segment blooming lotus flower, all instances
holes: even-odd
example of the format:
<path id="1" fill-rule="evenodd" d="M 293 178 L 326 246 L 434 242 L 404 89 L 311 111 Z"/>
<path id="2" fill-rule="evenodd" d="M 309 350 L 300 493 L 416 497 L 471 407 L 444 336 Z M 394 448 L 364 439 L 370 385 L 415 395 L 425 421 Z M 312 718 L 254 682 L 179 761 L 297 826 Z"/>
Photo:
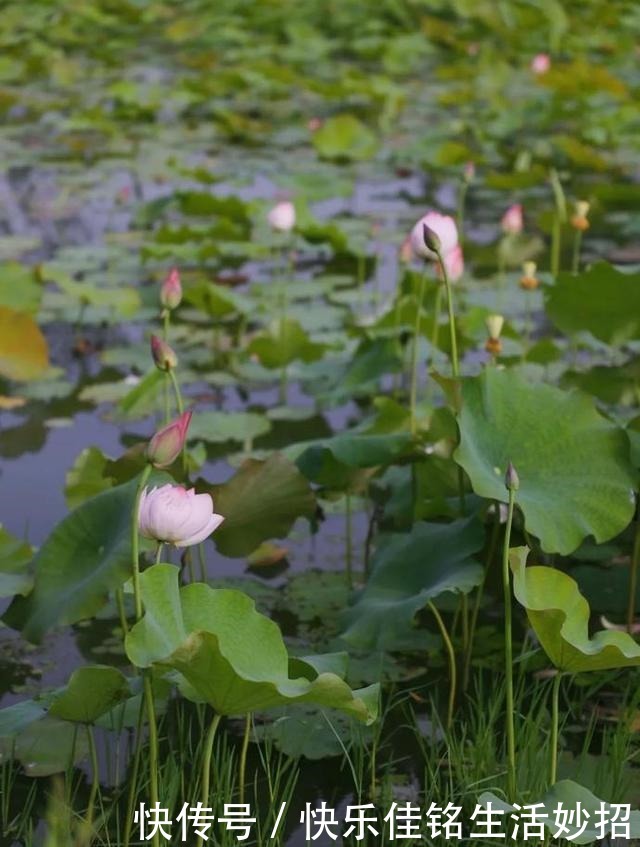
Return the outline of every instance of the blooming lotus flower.
<path id="1" fill-rule="evenodd" d="M 443 215 L 436 211 L 431 211 L 426 214 L 414 225 L 410 237 L 411 245 L 414 255 L 426 259 L 437 259 L 437 254 L 425 244 L 425 227 L 439 239 L 440 245 L 440 252 L 443 257 L 458 245 L 458 233 L 455 221 L 451 216 Z"/>
<path id="2" fill-rule="evenodd" d="M 267 220 L 272 227 L 278 231 L 287 232 L 294 228 L 296 220 L 295 206 L 289 201 L 280 201 L 270 210 L 267 216 Z"/>
<path id="3" fill-rule="evenodd" d="M 169 273 L 162 285 L 160 293 L 160 301 L 163 306 L 171 310 L 175 309 L 180 303 L 182 299 L 182 289 L 180 275 L 178 269 L 174 267 Z"/>
<path id="4" fill-rule="evenodd" d="M 461 245 L 456 245 L 454 248 L 443 255 L 443 260 L 449 281 L 454 282 L 458 281 L 462 276 L 464 271 L 464 261 Z M 442 275 L 441 270 L 439 275 Z"/>
<path id="5" fill-rule="evenodd" d="M 157 468 L 165 468 L 170 466 L 179 456 L 185 444 L 187 432 L 192 416 L 192 412 L 188 410 L 167 426 L 157 431 L 151 439 L 147 447 L 146 455 L 148 462 Z"/>
<path id="6" fill-rule="evenodd" d="M 548 54 L 544 53 L 540 53 L 533 57 L 530 67 L 532 72 L 537 75 L 542 75 L 548 72 L 551 66 L 551 60 Z"/>
<path id="7" fill-rule="evenodd" d="M 172 544 L 177 547 L 185 547 L 197 544 L 206 539 L 224 520 L 223 516 L 214 513 L 212 497 L 207 493 L 196 494 L 194 489 L 187 489 L 177 485 L 167 484 L 159 488 L 155 487 L 148 491 L 145 487 L 141 496 L 138 517 L 139 532 L 145 537 Z"/>
<path id="8" fill-rule="evenodd" d="M 523 221 L 522 204 L 513 204 L 507 209 L 502 218 L 501 223 L 502 229 L 505 234 L 519 234 L 523 229 Z"/>
<path id="9" fill-rule="evenodd" d="M 152 333 L 151 338 L 151 351 L 154 362 L 157 368 L 161 370 L 166 371 L 176 367 L 178 363 L 177 355 L 170 345 Z"/>

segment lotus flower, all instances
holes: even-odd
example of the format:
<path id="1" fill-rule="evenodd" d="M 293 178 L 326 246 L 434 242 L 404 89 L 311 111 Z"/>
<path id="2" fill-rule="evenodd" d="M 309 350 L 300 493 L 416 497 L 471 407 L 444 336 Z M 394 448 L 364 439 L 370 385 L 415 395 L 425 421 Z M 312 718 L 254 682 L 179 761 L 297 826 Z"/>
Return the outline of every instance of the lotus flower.
<path id="1" fill-rule="evenodd" d="M 412 250 L 416 256 L 433 260 L 437 258 L 437 254 L 425 242 L 425 227 L 439 239 L 440 252 L 443 258 L 458 245 L 458 236 L 457 227 L 454 219 L 447 215 L 443 215 L 435 211 L 430 211 L 421 218 L 414 226 L 410 237 Z"/>
<path id="2" fill-rule="evenodd" d="M 532 72 L 537 75 L 542 75 L 548 72 L 551 66 L 551 60 L 548 54 L 544 53 L 540 53 L 533 57 L 530 67 Z"/>
<path id="3" fill-rule="evenodd" d="M 294 228 L 296 220 L 295 206 L 289 201 L 280 201 L 270 210 L 267 216 L 267 220 L 272 227 L 278 231 L 287 232 Z"/>
<path id="4" fill-rule="evenodd" d="M 180 303 L 182 299 L 182 289 L 180 275 L 178 269 L 174 267 L 170 271 L 162 285 L 160 293 L 160 300 L 162 305 L 166 308 L 172 310 L 176 308 Z"/>
<path id="5" fill-rule="evenodd" d="M 462 277 L 464 270 L 464 262 L 462 250 L 461 246 L 457 244 L 454 248 L 443 255 L 443 260 L 448 277 L 450 282 L 455 282 Z"/>
<path id="6" fill-rule="evenodd" d="M 187 410 L 169 425 L 157 431 L 151 439 L 147 447 L 146 455 L 148 462 L 157 468 L 165 468 L 170 466 L 179 456 L 185 444 L 187 432 L 193 412 Z"/>
<path id="7" fill-rule="evenodd" d="M 206 539 L 224 520 L 223 516 L 214 513 L 212 497 L 207 493 L 196 494 L 194 489 L 187 489 L 177 485 L 167 484 L 159 488 L 155 487 L 149 491 L 145 488 L 141 496 L 138 517 L 139 532 L 145 537 L 172 544 L 177 547 L 185 547 L 197 544 Z"/>
<path id="8" fill-rule="evenodd" d="M 523 228 L 523 219 L 522 204 L 513 204 L 507 209 L 502 218 L 501 223 L 502 229 L 505 234 L 513 235 L 522 232 Z"/>

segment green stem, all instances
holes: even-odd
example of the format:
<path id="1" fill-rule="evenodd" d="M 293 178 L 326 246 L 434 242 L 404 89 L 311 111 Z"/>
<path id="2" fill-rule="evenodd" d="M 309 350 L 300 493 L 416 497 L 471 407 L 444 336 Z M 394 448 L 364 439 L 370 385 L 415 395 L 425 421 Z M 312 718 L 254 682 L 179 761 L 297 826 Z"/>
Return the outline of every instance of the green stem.
<path id="1" fill-rule="evenodd" d="M 162 552 L 163 548 L 163 542 L 159 542 L 156 553 L 155 560 L 155 564 L 159 564 L 161 561 Z"/>
<path id="2" fill-rule="evenodd" d="M 137 725 L 136 736 L 136 742 L 132 769 L 130 778 L 124 834 L 123 847 L 130 847 L 131 832 L 133 824 L 135 802 L 137 795 L 137 786 L 141 755 L 142 741 L 142 730 L 144 706 L 144 693 L 140 700 L 140 706 Z"/>
<path id="3" fill-rule="evenodd" d="M 457 220 L 457 227 L 458 229 L 460 242 L 464 244 L 464 229 L 465 207 L 465 202 L 469 184 L 465 178 L 461 182 L 458 197 Z"/>
<path id="4" fill-rule="evenodd" d="M 115 596 L 119 619 L 124 639 L 128 632 L 128 627 L 125 608 L 123 589 L 120 587 L 116 589 Z"/>
<path id="5" fill-rule="evenodd" d="M 627 612 L 627 630 L 631 634 L 635 617 L 638 569 L 640 564 L 640 510 L 636 520 L 636 529 L 630 569 L 629 588 L 629 594 Z"/>
<path id="6" fill-rule="evenodd" d="M 458 381 L 459 375 L 459 364 L 454 310 L 452 288 L 442 256 L 439 252 L 438 257 L 444 281 L 447 299 L 448 318 L 449 322 L 452 369 L 454 379 Z"/>
<path id="7" fill-rule="evenodd" d="M 433 603 L 429 601 L 428 606 L 436 621 L 445 645 L 448 657 L 449 665 L 449 694 L 446 727 L 448 731 L 451 728 L 455 703 L 457 680 L 457 673 L 455 653 L 450 637 L 443 620 L 439 612 Z"/>
<path id="8" fill-rule="evenodd" d="M 206 583 L 207 581 L 207 576 L 206 563 L 204 551 L 204 544 L 201 542 L 198 546 L 198 555 L 200 571 L 200 578 L 201 582 Z"/>
<path id="9" fill-rule="evenodd" d="M 171 420 L 171 413 L 169 391 L 169 378 L 165 375 L 163 382 L 164 412 L 165 416 L 165 425 L 169 424 Z M 170 317 L 170 309 L 164 309 L 163 316 L 163 340 L 168 343 Z"/>
<path id="10" fill-rule="evenodd" d="M 442 296 L 444 288 L 440 283 L 437 287 L 434 308 L 434 317 L 431 336 L 431 346 L 430 351 L 432 362 L 439 342 L 439 320 L 442 307 Z M 433 380 L 428 380 L 426 396 L 427 403 L 431 401 L 431 393 L 433 386 Z"/>
<path id="11" fill-rule="evenodd" d="M 140 589 L 139 552 L 139 543 L 138 516 L 142 492 L 152 470 L 152 466 L 147 464 L 141 474 L 138 484 L 134 504 L 131 527 L 132 565 L 132 580 L 134 593 L 135 611 L 136 621 L 142 617 L 142 605 Z"/>
<path id="12" fill-rule="evenodd" d="M 150 781 L 149 796 L 151 808 L 158 808 L 159 799 L 158 780 L 158 737 L 153 695 L 153 691 L 151 678 L 149 670 L 145 669 L 143 672 L 144 690 L 144 698 L 146 706 L 149 729 L 149 775 Z M 159 833 L 156 832 L 153 839 L 153 843 L 154 847 L 159 847 Z"/>
<path id="13" fill-rule="evenodd" d="M 353 589 L 353 573 L 352 550 L 352 510 L 351 495 L 347 492 L 346 497 L 345 528 L 345 567 L 347 583 L 349 589 Z"/>
<path id="14" fill-rule="evenodd" d="M 221 714 L 215 714 L 210 725 L 205 742 L 202 769 L 202 802 L 205 807 L 209 805 L 210 779 L 211 764 L 213 745 L 217 729 L 221 719 Z"/>
<path id="15" fill-rule="evenodd" d="M 411 433 L 415 435 L 416 429 L 416 411 L 419 342 L 421 327 L 422 305 L 424 295 L 424 291 L 426 279 L 426 268 L 421 275 L 419 284 L 415 320 L 411 364 L 410 403 L 410 411 Z"/>
<path id="16" fill-rule="evenodd" d="M 515 730 L 514 723 L 513 663 L 512 630 L 512 615 L 509 558 L 510 541 L 515 499 L 515 490 L 510 488 L 509 493 L 508 513 L 503 546 L 502 568 L 504 601 L 505 673 L 506 683 L 506 720 L 508 764 L 508 789 L 507 800 L 513 802 L 516 798 Z"/>
<path id="17" fill-rule="evenodd" d="M 246 764 L 251 731 L 252 719 L 252 715 L 249 711 L 246 716 L 239 766 L 239 803 L 243 805 L 245 798 Z"/>
<path id="18" fill-rule="evenodd" d="M 88 834 L 89 844 L 93 842 L 93 823 L 95 807 L 95 803 L 99 788 L 99 773 L 97 753 L 93 728 L 90 724 L 86 724 L 86 729 L 92 772 L 92 781 L 88 805 L 87 816 L 86 821 Z"/>
<path id="19" fill-rule="evenodd" d="M 552 230 L 551 256 L 550 265 L 551 274 L 555 279 L 559 273 L 560 265 L 561 239 L 561 223 L 557 214 L 554 218 Z"/>
<path id="20" fill-rule="evenodd" d="M 557 779 L 558 742 L 559 720 L 559 693 L 562 674 L 558 670 L 553 680 L 552 693 L 551 727 L 550 748 L 550 788 L 556 783 Z"/>
<path id="21" fill-rule="evenodd" d="M 580 256 L 582 236 L 582 230 L 576 229 L 574 241 L 574 245 L 572 263 L 572 272 L 574 275 L 578 273 L 579 269 L 580 261 Z"/>
<path id="22" fill-rule="evenodd" d="M 168 372 L 171 383 L 174 391 L 178 413 L 180 415 L 182 415 L 184 411 L 184 407 L 181 393 L 175 372 L 175 368 L 169 368 L 167 372 Z"/>

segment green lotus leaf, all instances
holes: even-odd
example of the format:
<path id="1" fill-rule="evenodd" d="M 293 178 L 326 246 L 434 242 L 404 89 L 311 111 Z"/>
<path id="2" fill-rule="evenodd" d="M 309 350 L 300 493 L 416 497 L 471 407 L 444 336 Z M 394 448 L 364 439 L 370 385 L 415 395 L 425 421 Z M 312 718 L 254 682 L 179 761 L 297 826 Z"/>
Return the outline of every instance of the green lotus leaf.
<path id="1" fill-rule="evenodd" d="M 27 543 L 14 537 L 0 525 L 0 597 L 11 597 L 16 594 L 26 594 L 33 582 L 33 577 L 29 565 L 32 559 L 33 553 L 31 546 Z"/>
<path id="2" fill-rule="evenodd" d="M 580 592 L 578 584 L 568 574 L 553 568 L 542 566 L 525 566 L 529 550 L 526 546 L 510 550 L 510 564 L 513 575 L 514 594 L 526 611 L 530 622 L 542 646 L 549 658 L 559 670 L 574 673 L 640 665 L 640 646 L 628 633 L 616 631 L 599 631 L 593 637 L 589 636 L 589 626 L 590 609 L 587 601 Z"/>
<path id="3" fill-rule="evenodd" d="M 107 468 L 111 460 L 97 447 L 93 446 L 83 449 L 66 475 L 65 497 L 68 508 L 72 509 L 94 496 L 112 487 L 114 480 L 107 472 Z"/>
<path id="4" fill-rule="evenodd" d="M 410 533 L 395 533 L 383 536 L 372 562 L 371 575 L 353 607 L 346 615 L 348 626 L 342 637 L 347 643 L 361 647 L 383 649 L 396 649 L 410 635 L 415 614 L 445 592 L 468 593 L 481 582 L 483 571 L 481 566 L 474 561 L 474 556 L 484 546 L 484 531 L 479 519 L 473 517 L 448 524 L 415 523 Z"/>
<path id="5" fill-rule="evenodd" d="M 129 632 L 125 644 L 127 655 L 137 667 L 161 666 L 178 671 L 189 685 L 182 692 L 188 694 L 190 688 L 220 714 L 240 714 L 292 703 L 310 703 L 343 711 L 367 723 L 373 722 L 377 714 L 378 685 L 354 692 L 336 673 L 318 671 L 310 664 L 298 658 L 293 664 L 298 677 L 289 678 L 289 657 L 279 628 L 272 620 L 256 611 L 254 601 L 243 593 L 232 589 L 214 589 L 200 582 L 179 588 L 178 568 L 160 563 L 141 574 L 141 586 L 145 615 Z"/>
<path id="6" fill-rule="evenodd" d="M 118 669 L 107 666 L 86 666 L 75 669 L 64 689 L 56 695 L 49 709 L 49 715 L 71 722 L 91 724 L 118 704 L 128 698 L 131 694 L 127 678 Z"/>
<path id="7" fill-rule="evenodd" d="M 581 844 L 589 844 L 597 842 L 602 831 L 596 826 L 601 808 L 608 814 L 608 820 L 612 819 L 616 813 L 611 804 L 602 801 L 585 787 L 571 780 L 565 779 L 557 782 L 546 792 L 539 802 L 543 804 L 544 810 L 540 809 L 540 814 L 546 814 L 545 826 L 551 835 L 557 833 L 555 810 L 560 807 L 565 810 L 574 810 L 581 808 L 589 817 L 583 816 L 580 825 L 570 819 L 566 820 L 567 833 L 563 835 L 570 843 Z M 478 804 L 486 808 L 490 802 L 492 808 L 504 811 L 502 832 L 512 827 L 510 816 L 514 813 L 518 817 L 518 810 L 491 792 L 484 792 L 478 799 Z M 629 837 L 634 840 L 640 838 L 640 811 L 631 811 L 629 822 Z M 608 822 L 604 827 L 604 834 L 611 833 L 611 826 Z M 580 832 L 582 822 L 586 822 L 585 828 Z"/>
<path id="8" fill-rule="evenodd" d="M 480 376 L 464 380 L 462 390 L 463 405 L 459 419 L 460 445 L 453 456 L 467 473 L 477 495 L 495 500 L 508 501 L 504 478 L 508 462 L 512 462 L 520 478 L 516 501 L 524 516 L 527 530 L 539 538 L 544 551 L 569 554 L 590 534 L 600 543 L 623 531 L 632 519 L 634 510 L 633 491 L 636 486 L 636 475 L 630 464 L 628 439 L 624 431 L 597 413 L 592 399 L 574 392 L 567 393 L 549 385 L 529 383 L 518 373 L 489 368 Z"/>
<path id="9" fill-rule="evenodd" d="M 289 318 L 274 321 L 267 330 L 255 336 L 249 344 L 247 350 L 248 355 L 255 355 L 263 366 L 270 369 L 283 367 L 297 360 L 309 363 L 319 360 L 327 349 L 325 344 L 314 342 L 305 331 L 297 320 Z"/>
<path id="10" fill-rule="evenodd" d="M 209 411 L 195 411 L 188 432 L 189 441 L 201 439 L 210 443 L 222 443 L 233 441 L 242 443 L 249 442 L 260 436 L 267 434 L 271 429 L 271 423 L 265 415 L 253 412 L 230 412 L 207 410 Z"/>
<path id="11" fill-rule="evenodd" d="M 235 475 L 224 484 L 204 487 L 213 497 L 216 512 L 226 519 L 212 537 L 217 548 L 222 554 L 233 557 L 247 556 L 263 542 L 269 539 L 286 537 L 298 516 L 311 518 L 316 510 L 316 500 L 308 482 L 295 465 L 282 455 L 275 452 L 266 460 L 249 459 L 245 461 Z"/>
<path id="12" fill-rule="evenodd" d="M 42 285 L 38 282 L 36 272 L 33 267 L 15 262 L 7 262 L 0 265 L 0 305 L 20 312 L 37 313 L 42 296 Z"/>
<path id="13" fill-rule="evenodd" d="M 597 338 L 609 344 L 620 344 L 630 340 L 640 338 L 640 273 L 624 273 L 605 262 L 600 262 L 578 275 L 567 273 L 560 274 L 555 285 L 546 291 L 546 311 L 551 319 L 562 332 L 571 334 L 586 330 Z"/>
<path id="14" fill-rule="evenodd" d="M 46 716 L 39 720 L 33 721 L 10 740 L 0 740 L 0 751 L 2 758 L 11 756 L 20 761 L 27 775 L 33 777 L 47 776 L 64 771 L 71 765 L 77 764 L 88 755 L 88 744 L 85 732 L 80 732 L 72 723 Z"/>
<path id="15" fill-rule="evenodd" d="M 348 114 L 343 114 L 328 119 L 324 124 L 313 136 L 313 143 L 321 158 L 333 160 L 363 160 L 371 158 L 375 154 L 377 147 L 376 136 L 355 116 Z"/>
<path id="16" fill-rule="evenodd" d="M 2 619 L 11 626 L 21 630 L 25 638 L 36 643 L 40 642 L 47 631 L 57 625 L 70 624 L 92 616 L 106 603 L 109 594 L 127 580 L 131 570 L 131 517 L 138 479 L 101 493 L 83 503 L 59 523 L 39 550 L 34 561 L 35 580 L 32 591 L 25 597 L 16 597 Z M 168 479 L 167 474 L 156 474 L 149 484 L 160 484 Z"/>

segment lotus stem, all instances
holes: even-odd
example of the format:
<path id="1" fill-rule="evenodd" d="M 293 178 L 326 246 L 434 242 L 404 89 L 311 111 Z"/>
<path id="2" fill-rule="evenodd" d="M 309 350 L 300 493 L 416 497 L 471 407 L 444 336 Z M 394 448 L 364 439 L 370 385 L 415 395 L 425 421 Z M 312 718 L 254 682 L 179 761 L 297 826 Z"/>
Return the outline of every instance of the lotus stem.
<path id="1" fill-rule="evenodd" d="M 250 711 L 246 716 L 239 766 L 239 803 L 243 805 L 245 798 L 246 763 L 252 724 L 252 715 Z"/>
<path id="2" fill-rule="evenodd" d="M 99 771 L 97 753 L 93 728 L 90 724 L 86 724 L 86 729 L 92 772 L 92 781 L 88 805 L 86 821 L 87 830 L 88 844 L 93 843 L 93 824 L 95 804 L 99 789 Z"/>
<path id="3" fill-rule="evenodd" d="M 640 563 L 640 511 L 636 519 L 636 529 L 630 569 L 629 588 L 629 595 L 627 611 L 627 619 L 626 623 L 628 632 L 632 633 L 635 616 L 637 587 L 638 570 Z"/>
<path id="4" fill-rule="evenodd" d="M 202 802 L 205 807 L 209 806 L 210 777 L 212 754 L 214 741 L 217 729 L 221 719 L 221 714 L 215 714 L 211 722 L 206 738 L 203 758 L 202 771 Z"/>
<path id="5" fill-rule="evenodd" d="M 572 272 L 575 276 L 579 272 L 580 258 L 581 247 L 582 237 L 582 232 L 580 229 L 576 229 L 575 234 L 573 251 L 572 266 Z"/>
<path id="6" fill-rule="evenodd" d="M 442 307 L 442 303 L 443 285 L 438 284 L 436 291 L 436 294 L 434 308 L 434 316 L 431 337 L 431 348 L 430 352 L 433 361 L 435 350 L 437 349 L 439 340 L 439 319 Z M 427 400 L 430 401 L 433 382 L 429 381 L 427 385 Z"/>
<path id="7" fill-rule="evenodd" d="M 550 180 L 554 195 L 556 210 L 553 223 L 550 264 L 551 273 L 554 278 L 558 275 L 560 268 L 562 225 L 566 220 L 567 216 L 565 195 L 556 169 L 552 168 L 550 172 Z"/>
<path id="8" fill-rule="evenodd" d="M 448 657 L 449 667 L 449 692 L 446 727 L 448 731 L 451 728 L 456 697 L 457 677 L 457 673 L 455 652 L 448 632 L 443 620 L 439 612 L 433 603 L 429 601 L 428 606 L 434 617 L 438 626 L 445 645 Z"/>
<path id="9" fill-rule="evenodd" d="M 410 404 L 410 419 L 411 433 L 415 435 L 417 427 L 416 420 L 417 387 L 418 373 L 418 363 L 419 341 L 421 326 L 422 305 L 426 280 L 426 268 L 420 276 L 418 291 L 418 295 L 415 319 L 411 363 Z"/>
<path id="10" fill-rule="evenodd" d="M 138 517 L 141 495 L 152 469 L 151 465 L 147 464 L 141 474 L 137 487 L 133 510 L 131 528 L 132 566 L 132 580 L 133 584 L 136 620 L 140 620 L 142 616 L 142 605 L 140 589 Z"/>
<path id="11" fill-rule="evenodd" d="M 558 738 L 559 730 L 559 693 L 562 676 L 561 671 L 556 671 L 552 686 L 551 730 L 550 743 L 550 788 L 556 783 L 557 779 Z"/>
<path id="12" fill-rule="evenodd" d="M 345 531 L 345 571 L 347 583 L 349 589 L 353 588 L 352 528 L 352 507 L 351 494 L 346 492 Z"/>
<path id="13" fill-rule="evenodd" d="M 508 764 L 508 801 L 514 801 L 516 793 L 515 735 L 514 718 L 513 663 L 511 591 L 510 581 L 509 554 L 511 533 L 515 499 L 515 489 L 509 489 L 508 513 L 504 539 L 502 565 L 504 600 L 504 615 L 506 702 L 506 720 Z"/>
<path id="14" fill-rule="evenodd" d="M 159 799 L 158 780 L 158 737 L 152 683 L 149 669 L 143 670 L 144 692 L 144 697 L 147 713 L 147 718 L 149 726 L 149 771 L 150 785 L 149 792 L 151 808 L 158 808 Z M 159 832 L 154 833 L 153 843 L 154 847 L 159 847 Z"/>
<path id="15" fill-rule="evenodd" d="M 171 418 L 171 414 L 169 393 L 169 384 L 170 380 L 168 375 L 166 374 L 171 372 L 165 372 L 163 382 L 164 412 L 165 414 L 165 425 L 169 425 Z M 166 343 L 168 342 L 170 319 L 170 310 L 166 307 L 163 311 L 163 338 Z"/>
<path id="16" fill-rule="evenodd" d="M 124 595 L 122 587 L 118 587 L 115 592 L 115 596 L 119 619 L 124 639 L 128 632 L 128 626 L 124 601 Z"/>
<path id="17" fill-rule="evenodd" d="M 457 339 L 453 301 L 452 289 L 446 267 L 440 252 L 437 253 L 444 281 L 447 299 L 448 318 L 449 322 L 452 369 L 453 376 L 456 381 L 459 377 L 459 364 L 457 344 Z"/>
<path id="18" fill-rule="evenodd" d="M 144 693 L 141 698 L 136 733 L 136 740 L 134 756 L 127 802 L 127 809 L 124 832 L 123 847 L 130 847 L 131 831 L 133 823 L 134 813 L 134 806 L 136 798 L 136 789 L 138 778 L 141 754 L 142 740 L 142 728 L 144 708 Z"/>

